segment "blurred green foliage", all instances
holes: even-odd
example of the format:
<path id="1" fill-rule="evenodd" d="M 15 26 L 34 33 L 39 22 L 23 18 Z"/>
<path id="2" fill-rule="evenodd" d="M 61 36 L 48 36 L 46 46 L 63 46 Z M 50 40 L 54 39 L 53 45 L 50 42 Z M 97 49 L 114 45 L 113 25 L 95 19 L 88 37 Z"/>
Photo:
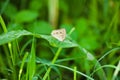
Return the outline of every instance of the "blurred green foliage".
<path id="1" fill-rule="evenodd" d="M 120 59 L 119 53 L 120 53 L 119 47 L 120 45 L 120 32 L 119 34 L 120 26 L 120 0 L 59 0 L 58 3 L 59 7 L 58 8 L 58 26 L 54 26 L 50 23 L 49 18 L 49 2 L 55 0 L 0 0 L 0 14 L 4 20 L 7 27 L 8 33 L 4 33 L 2 29 L 2 25 L 0 25 L 0 62 L 0 79 L 4 79 L 15 80 L 17 79 L 19 74 L 20 64 L 24 64 L 24 62 L 28 63 L 24 65 L 23 71 L 21 75 L 21 80 L 27 80 L 26 75 L 31 80 L 42 80 L 43 76 L 47 69 L 51 64 L 50 63 L 55 55 L 57 48 L 61 47 L 63 48 L 56 63 L 67 66 L 70 68 L 76 66 L 78 71 L 82 72 L 96 80 L 112 80 L 112 77 L 114 77 L 114 69 L 108 67 L 98 71 L 92 75 L 91 74 L 94 70 L 95 64 L 97 64 L 97 69 L 103 65 L 114 65 L 116 70 L 118 62 Z M 52 70 L 49 76 L 49 80 L 73 80 L 73 72 L 71 72 L 62 68 L 58 68 L 58 66 L 52 65 Z M 58 29 L 61 28 L 66 28 L 67 36 L 63 43 L 57 40 L 50 35 L 53 29 Z M 12 53 L 15 60 L 15 65 L 12 66 L 11 58 L 10 56 L 9 47 L 5 44 L 11 42 Z M 83 75 L 77 75 L 77 80 L 86 80 Z M 22 60 L 26 53 L 29 54 L 27 59 L 22 61 Z M 114 50 L 108 53 L 110 49 L 116 49 L 117 46 L 118 48 L 115 52 Z M 69 36 L 69 33 L 74 27 L 75 29 Z M 98 60 L 105 55 L 101 62 Z M 119 80 L 120 76 L 117 76 L 115 80 Z M 36 39 L 34 41 L 32 36 Z M 29 69 L 35 69 L 32 71 Z M 34 74 L 30 74 L 31 71 Z M 55 14 L 51 16 L 56 16 Z M 34 59 L 33 61 L 32 63 L 32 59 Z M 120 73 L 117 74 L 120 75 Z M 31 66 L 36 66 L 34 67 Z"/>

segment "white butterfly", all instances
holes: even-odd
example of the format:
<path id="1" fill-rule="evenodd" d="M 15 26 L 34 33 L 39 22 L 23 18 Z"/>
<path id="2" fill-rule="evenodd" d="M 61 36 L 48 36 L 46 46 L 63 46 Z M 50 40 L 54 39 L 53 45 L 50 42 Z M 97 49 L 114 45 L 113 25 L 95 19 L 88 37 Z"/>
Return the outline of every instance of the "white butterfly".
<path id="1" fill-rule="evenodd" d="M 63 29 L 53 30 L 51 33 L 52 36 L 60 41 L 63 41 L 65 39 L 66 35 L 66 31 L 63 27 Z"/>

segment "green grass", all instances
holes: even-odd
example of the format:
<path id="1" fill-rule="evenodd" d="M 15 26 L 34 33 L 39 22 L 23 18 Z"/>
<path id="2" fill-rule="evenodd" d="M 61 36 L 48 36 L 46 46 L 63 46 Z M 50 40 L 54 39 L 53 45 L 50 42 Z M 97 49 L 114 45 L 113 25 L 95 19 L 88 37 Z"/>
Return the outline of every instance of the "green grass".
<path id="1" fill-rule="evenodd" d="M 74 70 L 74 76 L 73 80 L 76 80 L 76 69 L 77 69 L 75 65 Z"/>
<path id="2" fill-rule="evenodd" d="M 74 1 L 63 0 L 55 1 L 53 6 L 53 1 L 51 0 L 45 1 L 47 0 L 29 0 L 31 1 L 24 0 L 16 2 L 15 0 L 9 1 L 11 0 L 2 0 L 0 3 L 1 10 L 0 8 L 0 80 L 6 79 L 9 80 L 120 80 L 120 55 L 119 57 L 120 49 L 120 38 L 119 29 L 120 23 L 119 24 L 120 0 L 93 0 L 89 1 L 85 0 L 72 0 Z M 59 28 L 66 28 L 66 37 L 64 41 L 59 41 L 51 36 L 51 31 Z"/>

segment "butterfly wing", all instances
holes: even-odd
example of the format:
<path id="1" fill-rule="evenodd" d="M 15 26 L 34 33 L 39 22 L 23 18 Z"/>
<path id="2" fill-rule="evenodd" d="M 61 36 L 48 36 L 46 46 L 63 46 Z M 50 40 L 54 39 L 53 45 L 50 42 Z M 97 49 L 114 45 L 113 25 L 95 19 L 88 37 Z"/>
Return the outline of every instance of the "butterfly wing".
<path id="1" fill-rule="evenodd" d="M 66 35 L 66 30 L 64 29 L 61 29 L 57 30 L 53 30 L 51 34 L 52 36 L 60 41 L 63 41 L 65 39 Z"/>

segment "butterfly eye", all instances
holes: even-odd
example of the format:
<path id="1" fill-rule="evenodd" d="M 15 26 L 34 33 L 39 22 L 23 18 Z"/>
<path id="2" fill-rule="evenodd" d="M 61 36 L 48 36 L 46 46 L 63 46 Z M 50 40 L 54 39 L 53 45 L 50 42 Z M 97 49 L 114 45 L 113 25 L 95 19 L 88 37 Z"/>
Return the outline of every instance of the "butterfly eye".
<path id="1" fill-rule="evenodd" d="M 62 34 L 62 32 L 59 33 Z"/>
<path id="2" fill-rule="evenodd" d="M 55 33 L 58 34 L 58 32 Z"/>

